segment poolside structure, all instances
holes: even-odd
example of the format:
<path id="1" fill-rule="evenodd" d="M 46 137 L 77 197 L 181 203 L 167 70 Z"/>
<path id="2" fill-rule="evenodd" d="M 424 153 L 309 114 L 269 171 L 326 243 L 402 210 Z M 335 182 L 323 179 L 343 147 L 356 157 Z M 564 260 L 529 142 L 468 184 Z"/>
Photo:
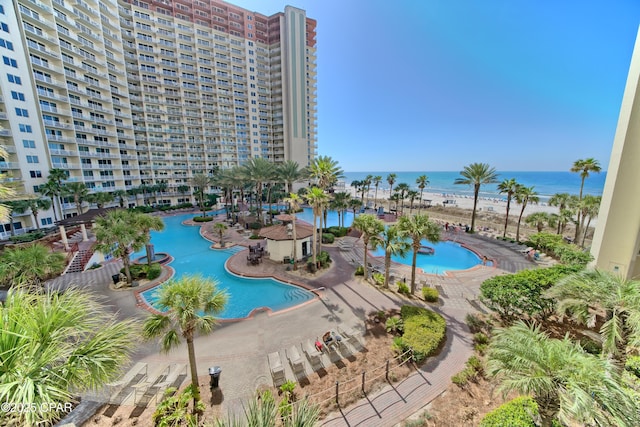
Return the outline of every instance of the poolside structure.
<path id="1" fill-rule="evenodd" d="M 640 146 L 638 142 L 640 138 L 640 32 L 639 32 L 632 58 L 621 107 L 603 194 L 591 251 L 594 258 L 592 265 L 600 269 L 618 273 L 627 278 L 635 278 L 640 277 L 640 215 L 640 197 L 638 197 L 637 187 L 640 182 Z"/>
<path id="2" fill-rule="evenodd" d="M 259 236 L 265 238 L 267 243 L 267 250 L 269 254 L 269 258 L 274 261 L 289 263 L 293 258 L 293 230 L 291 220 L 286 221 L 285 217 L 292 218 L 288 215 L 278 215 L 279 220 L 284 218 L 283 223 L 263 228 L 260 231 Z M 298 260 L 303 259 L 311 253 L 313 230 L 312 226 L 303 221 L 296 221 L 296 253 Z"/>

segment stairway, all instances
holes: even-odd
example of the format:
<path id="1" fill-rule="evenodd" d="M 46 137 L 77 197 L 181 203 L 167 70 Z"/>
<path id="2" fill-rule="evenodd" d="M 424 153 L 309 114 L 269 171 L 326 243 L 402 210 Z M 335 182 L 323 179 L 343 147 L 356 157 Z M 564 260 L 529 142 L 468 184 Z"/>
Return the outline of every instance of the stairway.
<path id="1" fill-rule="evenodd" d="M 91 257 L 93 253 L 93 249 L 79 249 L 75 254 L 73 258 L 66 269 L 65 273 L 72 273 L 83 272 L 86 265 Z"/>

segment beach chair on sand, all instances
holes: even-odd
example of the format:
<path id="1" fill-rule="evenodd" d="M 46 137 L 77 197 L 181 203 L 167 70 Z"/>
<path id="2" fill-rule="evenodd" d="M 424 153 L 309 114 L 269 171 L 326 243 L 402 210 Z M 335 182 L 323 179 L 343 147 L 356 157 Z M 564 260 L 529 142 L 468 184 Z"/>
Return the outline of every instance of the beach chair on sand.
<path id="1" fill-rule="evenodd" d="M 286 378 L 283 364 L 279 352 L 274 352 L 269 354 L 268 355 L 268 359 L 270 371 L 274 382 L 274 386 L 278 387 L 286 382 Z"/>
<path id="2" fill-rule="evenodd" d="M 321 367 L 324 367 L 321 356 L 322 356 L 322 352 L 316 349 L 315 345 L 311 340 L 307 340 L 306 342 L 301 344 L 303 351 L 307 356 L 314 370 Z"/>
<path id="3" fill-rule="evenodd" d="M 288 349 L 286 353 L 293 371 L 293 372 L 296 377 L 300 376 L 305 377 L 306 375 L 304 363 L 304 359 L 301 357 L 299 351 L 295 345 Z"/>

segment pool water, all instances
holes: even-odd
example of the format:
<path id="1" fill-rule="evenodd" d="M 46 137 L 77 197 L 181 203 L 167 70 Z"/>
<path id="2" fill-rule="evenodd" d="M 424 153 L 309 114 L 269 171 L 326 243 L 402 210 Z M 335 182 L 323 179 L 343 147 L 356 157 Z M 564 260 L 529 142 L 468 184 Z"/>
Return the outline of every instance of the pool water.
<path id="1" fill-rule="evenodd" d="M 482 261 L 478 255 L 462 246 L 458 243 L 451 241 L 442 241 L 437 243 L 433 243 L 423 240 L 421 244 L 435 249 L 435 253 L 432 255 L 417 253 L 416 267 L 423 269 L 424 273 L 437 274 L 442 274 L 454 270 L 463 270 L 471 268 L 482 263 Z M 391 260 L 402 264 L 411 265 L 413 253 L 412 249 L 403 257 L 392 255 Z M 375 256 L 384 258 L 385 254 L 383 248 L 370 252 Z"/>
<path id="2" fill-rule="evenodd" d="M 224 266 L 227 259 L 245 247 L 236 246 L 223 250 L 210 250 L 211 243 L 200 236 L 198 226 L 182 226 L 182 222 L 194 214 L 183 215 L 163 218 L 166 228 L 161 232 L 151 232 L 153 244 L 156 252 L 166 252 L 175 258 L 170 265 L 175 269 L 176 277 L 186 274 L 198 274 L 219 280 L 219 289 L 225 289 L 229 295 L 225 309 L 217 317 L 224 319 L 245 318 L 256 308 L 267 307 L 273 311 L 277 311 L 297 305 L 313 298 L 314 294 L 302 288 L 271 279 L 242 278 L 229 273 Z M 154 304 L 157 300 L 157 293 L 159 286 L 140 293 L 148 304 L 159 310 Z M 131 255 L 133 259 L 145 254 L 144 250 Z"/>

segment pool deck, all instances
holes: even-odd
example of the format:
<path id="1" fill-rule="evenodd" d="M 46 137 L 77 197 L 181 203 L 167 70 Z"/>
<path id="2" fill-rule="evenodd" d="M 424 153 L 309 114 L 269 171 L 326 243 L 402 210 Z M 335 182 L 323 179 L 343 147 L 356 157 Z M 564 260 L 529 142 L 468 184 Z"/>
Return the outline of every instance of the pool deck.
<path id="1" fill-rule="evenodd" d="M 317 276 L 301 271 L 287 271 L 287 265 L 265 259 L 260 265 L 247 265 L 245 251 L 232 256 L 227 265 L 230 270 L 249 276 L 263 277 L 268 276 L 313 289 L 322 287 L 318 298 L 297 307 L 276 313 L 258 311 L 246 320 L 222 323 L 211 335 L 196 338 L 195 346 L 200 377 L 207 378 L 208 367 L 221 366 L 220 388 L 214 396 L 201 381 L 204 400 L 221 405 L 222 413 L 241 411 L 243 402 L 252 397 L 259 385 L 272 385 L 267 358 L 267 353 L 284 350 L 305 340 L 317 337 L 341 323 L 363 332 L 367 314 L 374 311 L 398 308 L 409 300 L 394 292 L 384 291 L 353 276 L 354 264 L 362 262 L 362 240 L 346 237 L 331 245 L 322 245 L 330 254 L 333 262 L 328 270 Z M 447 342 L 443 351 L 424 366 L 399 383 L 388 385 L 378 392 L 325 418 L 320 424 L 326 426 L 393 426 L 418 411 L 442 393 L 449 385 L 451 376 L 460 371 L 472 352 L 472 337 L 464 322 L 466 314 L 483 308 L 477 301 L 480 284 L 486 279 L 495 275 L 535 267 L 535 263 L 527 260 L 519 251 L 519 246 L 476 235 L 443 233 L 443 237 L 456 241 L 494 261 L 496 267 L 478 266 L 468 270 L 441 275 L 419 274 L 416 280 L 440 289 L 441 299 L 438 307 L 430 306 L 448 320 Z M 93 290 L 122 318 L 145 318 L 149 312 L 140 307 L 132 289 L 115 291 L 110 289 L 111 277 L 121 266 L 121 262 L 110 262 L 100 269 L 64 275 L 50 283 L 56 286 L 75 284 Z M 160 353 L 155 342 L 142 342 L 135 350 L 133 361 L 147 363 L 149 368 L 187 362 L 187 352 L 184 344 L 167 354 Z M 230 229 L 226 234 L 225 241 L 245 246 L 256 243 L 244 234 Z M 396 277 L 410 278 L 410 266 L 395 264 L 392 268 Z M 212 223 L 207 223 L 200 233 L 213 241 Z M 105 393 L 86 397 L 97 399 Z M 412 299 L 411 303 L 420 304 L 420 300 Z"/>

